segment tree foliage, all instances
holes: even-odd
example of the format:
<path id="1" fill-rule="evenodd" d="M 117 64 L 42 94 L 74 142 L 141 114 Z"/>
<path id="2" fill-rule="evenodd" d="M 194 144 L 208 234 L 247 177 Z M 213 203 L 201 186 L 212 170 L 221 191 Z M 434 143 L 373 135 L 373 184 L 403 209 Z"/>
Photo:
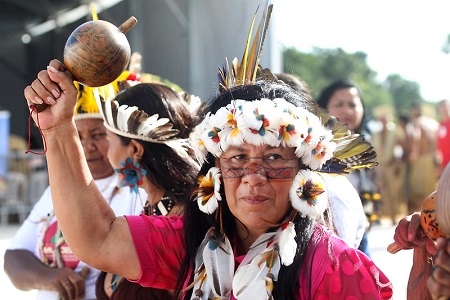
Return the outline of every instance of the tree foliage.
<path id="1" fill-rule="evenodd" d="M 397 114 L 404 113 L 409 109 L 412 103 L 417 102 L 423 102 L 418 84 L 404 79 L 399 75 L 396 74 L 390 75 L 382 82 L 377 81 L 377 72 L 371 69 L 367 63 L 367 55 L 363 52 L 347 53 L 340 48 L 334 49 L 326 49 L 314 48 L 311 53 L 303 53 L 294 48 L 286 48 L 283 52 L 283 72 L 296 74 L 307 82 L 313 97 L 317 97 L 325 86 L 338 79 L 349 79 L 355 81 L 360 87 L 363 93 L 364 103 L 368 114 L 370 117 L 374 108 L 383 105 L 393 106 Z"/>

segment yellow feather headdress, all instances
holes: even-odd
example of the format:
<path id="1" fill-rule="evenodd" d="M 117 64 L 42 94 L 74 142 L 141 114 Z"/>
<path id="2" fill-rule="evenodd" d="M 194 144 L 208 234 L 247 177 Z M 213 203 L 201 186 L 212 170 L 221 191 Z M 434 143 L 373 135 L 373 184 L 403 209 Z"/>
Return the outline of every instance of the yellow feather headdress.
<path id="1" fill-rule="evenodd" d="M 99 110 L 96 100 L 94 96 L 94 90 L 101 89 L 108 93 L 108 91 L 114 95 L 119 92 L 119 83 L 127 78 L 128 74 L 127 72 L 124 72 L 114 81 L 108 85 L 110 88 L 102 87 L 96 88 L 90 87 L 83 85 L 76 81 L 74 81 L 74 85 L 77 87 L 78 91 L 77 101 L 75 109 L 74 119 L 76 120 L 89 118 L 102 119 L 102 115 Z"/>
<path id="2" fill-rule="evenodd" d="M 240 64 L 237 58 L 233 58 L 231 69 L 227 59 L 225 64 L 221 69 L 219 66 L 219 90 L 221 92 L 238 85 L 249 84 L 256 81 L 258 71 L 260 68 L 259 64 L 262 48 L 269 23 L 273 7 L 273 3 L 269 5 L 269 1 L 266 2 L 262 18 L 252 43 L 251 43 L 255 21 L 259 7 L 255 13 L 250 28 L 243 56 Z"/>

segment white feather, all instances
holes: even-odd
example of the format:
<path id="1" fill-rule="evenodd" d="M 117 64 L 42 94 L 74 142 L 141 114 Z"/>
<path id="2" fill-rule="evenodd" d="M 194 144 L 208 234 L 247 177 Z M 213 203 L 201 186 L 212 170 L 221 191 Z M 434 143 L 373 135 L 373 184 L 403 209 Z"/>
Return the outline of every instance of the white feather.
<path id="1" fill-rule="evenodd" d="M 297 247 L 297 242 L 296 244 L 295 238 L 296 234 L 294 224 L 293 222 L 289 222 L 283 230 L 284 223 L 280 229 L 281 231 L 279 235 L 279 252 L 282 264 L 287 266 L 291 265 L 294 259 Z"/>
<path id="2" fill-rule="evenodd" d="M 265 279 L 269 271 L 266 262 L 262 260 L 262 254 L 273 251 L 271 247 L 253 259 L 250 264 L 240 266 L 236 272 L 233 282 L 233 294 L 236 299 L 243 300 L 268 299 L 269 295 L 266 289 L 266 283 Z M 269 272 L 275 275 L 279 274 L 280 265 L 279 256 L 275 255 L 273 262 L 273 266 Z"/>
<path id="3" fill-rule="evenodd" d="M 208 274 L 206 280 L 209 285 L 210 286 L 215 297 L 220 297 L 220 299 L 228 299 L 231 292 L 234 269 L 234 257 L 231 245 L 226 235 L 223 242 L 216 239 L 210 239 L 203 251 L 203 261 L 207 274 Z"/>
<path id="4" fill-rule="evenodd" d="M 106 122 L 112 126 L 113 126 L 114 122 L 114 118 L 112 114 L 112 110 L 111 108 L 112 102 L 108 100 L 106 100 L 105 103 L 105 110 L 104 114 Z"/>
<path id="5" fill-rule="evenodd" d="M 187 150 L 190 146 L 189 142 L 187 140 L 183 140 L 179 139 L 181 140 L 169 140 L 164 143 L 171 148 L 181 157 L 189 157 Z"/>
<path id="6" fill-rule="evenodd" d="M 150 117 L 144 122 L 139 126 L 138 133 L 146 136 L 148 133 L 161 126 L 164 125 L 169 122 L 169 118 L 164 118 L 158 119 L 158 115 L 156 114 Z"/>
<path id="7" fill-rule="evenodd" d="M 131 115 L 134 111 L 138 110 L 138 108 L 134 106 L 130 107 L 126 105 L 120 105 L 118 109 L 117 122 L 117 126 L 120 131 L 125 132 L 129 132 L 128 125 L 128 121 Z M 109 123 L 110 125 L 114 127 L 114 123 Z"/>

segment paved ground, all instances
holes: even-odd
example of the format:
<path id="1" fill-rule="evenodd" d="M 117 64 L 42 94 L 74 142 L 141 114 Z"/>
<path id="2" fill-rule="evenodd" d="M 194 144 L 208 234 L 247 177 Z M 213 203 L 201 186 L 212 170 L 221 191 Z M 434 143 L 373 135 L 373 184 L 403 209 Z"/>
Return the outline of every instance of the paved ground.
<path id="1" fill-rule="evenodd" d="M 369 240 L 373 260 L 388 277 L 392 282 L 394 286 L 394 299 L 406 300 L 406 287 L 412 260 L 412 251 L 401 251 L 394 255 L 387 252 L 386 247 L 393 241 L 392 238 L 395 227 L 383 224 L 373 228 L 370 233 Z M 18 225 L 12 225 L 5 227 L 0 227 L 0 283 L 1 299 L 25 300 L 34 299 L 35 295 L 35 291 L 26 292 L 22 292 L 15 289 L 10 282 L 3 270 L 3 258 L 5 249 L 8 244 L 10 239 L 18 229 Z"/>

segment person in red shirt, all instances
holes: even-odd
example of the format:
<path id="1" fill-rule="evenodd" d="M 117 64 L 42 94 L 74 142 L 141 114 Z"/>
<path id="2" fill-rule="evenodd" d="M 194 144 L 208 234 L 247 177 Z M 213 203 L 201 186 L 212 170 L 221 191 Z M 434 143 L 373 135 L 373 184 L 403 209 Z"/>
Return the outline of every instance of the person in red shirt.
<path id="1" fill-rule="evenodd" d="M 437 107 L 438 113 L 440 117 L 440 121 L 437 140 L 438 144 L 437 147 L 438 155 L 440 162 L 440 170 L 442 171 L 445 167 L 450 161 L 450 100 L 444 99 L 438 103 Z"/>

